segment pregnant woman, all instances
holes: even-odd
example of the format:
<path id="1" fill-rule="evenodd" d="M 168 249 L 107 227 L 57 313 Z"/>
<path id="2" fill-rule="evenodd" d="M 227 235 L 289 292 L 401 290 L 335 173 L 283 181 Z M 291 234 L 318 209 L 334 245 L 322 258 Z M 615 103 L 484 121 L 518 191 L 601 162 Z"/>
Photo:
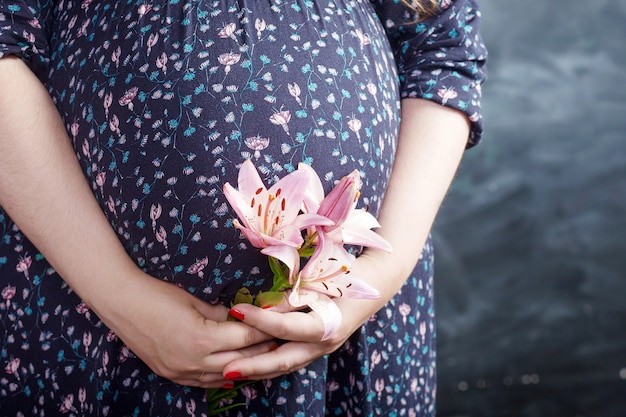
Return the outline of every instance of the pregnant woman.
<path id="1" fill-rule="evenodd" d="M 0 6 L 0 342 L 3 371 L 0 380 L 0 405 L 3 415 L 178 416 L 207 414 L 206 388 L 227 387 L 240 380 L 258 381 L 237 392 L 243 406 L 223 414 L 254 416 L 393 415 L 434 416 L 435 372 L 432 248 L 428 231 L 465 148 L 477 143 L 482 132 L 479 102 L 485 52 L 478 31 L 479 13 L 473 0 L 444 0 L 431 13 L 425 1 L 418 17 L 413 7 L 393 1 L 343 0 L 154 0 L 3 0 Z M 230 313 L 242 320 L 227 321 L 230 301 L 242 285 L 256 292 L 272 285 L 266 257 L 250 246 L 233 225 L 234 213 L 223 196 L 223 183 L 235 184 L 239 167 L 249 158 L 267 185 L 274 182 L 305 162 L 319 174 L 327 193 L 340 178 L 358 168 L 363 180 L 360 203 L 377 216 L 382 226 L 378 231 L 395 248 L 392 254 L 366 249 L 351 270 L 380 291 L 380 300 L 336 299 L 344 320 L 334 336 L 322 342 L 323 322 L 312 312 L 278 313 L 240 304 Z"/>

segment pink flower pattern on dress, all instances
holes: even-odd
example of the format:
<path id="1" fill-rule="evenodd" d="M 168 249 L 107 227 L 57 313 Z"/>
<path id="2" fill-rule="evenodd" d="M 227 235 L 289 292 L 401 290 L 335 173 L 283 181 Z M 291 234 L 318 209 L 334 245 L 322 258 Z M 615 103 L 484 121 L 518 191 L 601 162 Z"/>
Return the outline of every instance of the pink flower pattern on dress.
<path id="1" fill-rule="evenodd" d="M 276 112 L 270 116 L 269 121 L 274 124 L 281 126 L 285 132 L 285 133 L 289 134 L 289 129 L 288 124 L 291 119 L 291 112 L 288 110 L 283 110 Z"/>
<path id="2" fill-rule="evenodd" d="M 245 143 L 248 148 L 254 151 L 254 158 L 259 159 L 261 155 L 261 151 L 267 148 L 269 144 L 270 139 L 266 137 L 262 137 L 257 134 L 256 136 L 252 136 L 245 139 Z"/>
<path id="3" fill-rule="evenodd" d="M 228 52 L 230 53 L 224 53 L 218 56 L 219 63 L 225 66 L 225 73 L 227 74 L 231 71 L 231 66 L 239 62 L 241 55 L 236 53 Z"/>

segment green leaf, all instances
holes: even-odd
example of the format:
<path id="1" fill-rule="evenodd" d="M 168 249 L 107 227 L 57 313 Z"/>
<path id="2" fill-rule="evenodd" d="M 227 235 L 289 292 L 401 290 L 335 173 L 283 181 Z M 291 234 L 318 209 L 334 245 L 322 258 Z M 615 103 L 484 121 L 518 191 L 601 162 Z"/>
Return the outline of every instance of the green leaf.
<path id="1" fill-rule="evenodd" d="M 232 305 L 239 304 L 253 304 L 253 297 L 251 293 L 248 288 L 244 287 L 241 287 L 243 288 L 239 289 L 234 298 Z"/>
<path id="2" fill-rule="evenodd" d="M 270 291 L 281 291 L 292 287 L 289 281 L 289 268 L 277 259 L 272 257 L 268 257 L 270 267 L 274 275 L 273 280 L 273 284 Z"/>
<path id="3" fill-rule="evenodd" d="M 288 268 L 277 259 L 273 257 L 268 257 L 270 267 L 274 275 L 274 283 L 278 279 L 288 279 Z"/>
<path id="4" fill-rule="evenodd" d="M 255 305 L 262 307 L 269 307 L 274 306 L 279 304 L 283 301 L 285 294 L 281 291 L 269 291 L 267 292 L 259 292 L 256 298 Z"/>
<path id="5" fill-rule="evenodd" d="M 254 299 L 250 292 L 248 288 L 244 287 L 239 289 L 231 303 L 231 307 L 237 304 L 254 304 Z M 229 315 L 227 318 L 227 321 L 239 321 L 233 317 Z"/>

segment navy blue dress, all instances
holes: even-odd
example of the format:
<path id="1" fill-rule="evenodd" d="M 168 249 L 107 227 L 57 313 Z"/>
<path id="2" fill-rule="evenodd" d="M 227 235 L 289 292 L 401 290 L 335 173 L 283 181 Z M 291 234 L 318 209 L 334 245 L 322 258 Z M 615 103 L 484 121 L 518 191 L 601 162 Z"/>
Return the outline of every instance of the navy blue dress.
<path id="1" fill-rule="evenodd" d="M 19 55 L 46 85 L 63 119 L 81 165 L 99 203 L 132 259 L 151 276 L 176 283 L 207 302 L 228 304 L 239 287 L 248 286 L 254 291 L 267 287 L 271 276 L 264 256 L 248 245 L 233 226 L 233 215 L 220 189 L 224 182 L 236 183 L 237 166 L 251 158 L 268 185 L 305 162 L 314 166 L 328 191 L 338 179 L 357 168 L 364 176 L 361 203 L 377 213 L 394 158 L 402 97 L 423 97 L 465 112 L 473 124 L 468 146 L 478 142 L 481 133 L 480 90 L 486 53 L 478 31 L 479 13 L 473 0 L 442 1 L 438 15 L 419 23 L 398 2 L 358 0 L 82 0 L 7 0 L 0 2 L 0 56 Z M 0 207 L 0 361 L 0 408 L 2 415 L 181 416 L 206 414 L 205 391 L 181 386 L 157 376 L 121 342 L 73 292 Z M 435 403 L 435 329 L 433 303 L 432 247 L 429 241 L 417 266 L 401 292 L 334 353 L 291 375 L 255 383 L 238 393 L 247 405 L 223 415 L 270 416 L 374 415 L 433 416 Z"/>

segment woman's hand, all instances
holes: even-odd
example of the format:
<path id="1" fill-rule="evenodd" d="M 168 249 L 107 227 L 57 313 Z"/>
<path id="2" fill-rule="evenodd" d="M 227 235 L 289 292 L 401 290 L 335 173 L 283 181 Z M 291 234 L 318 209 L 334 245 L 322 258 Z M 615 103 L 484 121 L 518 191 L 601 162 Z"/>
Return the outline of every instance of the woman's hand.
<path id="1" fill-rule="evenodd" d="M 103 293 L 96 302 L 95 311 L 105 322 L 127 345 L 139 357 L 158 375 L 183 385 L 210 388 L 221 387 L 227 381 L 222 377 L 224 365 L 234 360 L 268 353 L 277 346 L 270 336 L 243 323 L 227 320 L 228 310 L 225 306 L 207 304 L 180 288 L 137 271 L 132 277 L 126 277 L 125 291 L 118 291 L 110 296 Z"/>
<path id="2" fill-rule="evenodd" d="M 343 318 L 340 328 L 327 340 L 321 341 L 324 330 L 323 321 L 313 312 L 297 312 L 281 313 L 262 309 L 249 304 L 241 304 L 234 307 L 238 313 L 245 316 L 244 323 L 249 324 L 280 339 L 289 340 L 276 349 L 257 355 L 234 360 L 224 367 L 224 378 L 228 380 L 248 379 L 255 380 L 272 378 L 293 372 L 305 367 L 315 360 L 338 349 L 362 323 L 362 320 L 349 318 L 349 312 L 358 309 L 362 311 L 369 310 L 366 305 L 352 306 L 337 302 L 342 312 Z M 361 300 L 338 300 L 356 302 Z"/>
<path id="3" fill-rule="evenodd" d="M 283 313 L 259 308 L 249 304 L 239 304 L 234 306 L 230 313 L 245 323 L 286 342 L 274 350 L 254 356 L 234 360 L 224 368 L 224 374 L 227 379 L 238 378 L 254 380 L 272 378 L 298 370 L 315 360 L 338 349 L 358 328 L 384 305 L 395 292 L 381 290 L 381 298 L 376 300 L 365 300 L 340 298 L 334 300 L 342 313 L 341 325 L 329 339 L 321 341 L 324 331 L 324 325 L 320 317 L 314 312 L 293 312 Z M 386 259 L 390 255 L 377 251 L 369 256 L 363 255 L 355 261 L 351 273 L 358 274 L 371 284 L 377 281 L 379 287 L 382 282 L 381 278 L 385 272 Z"/>

